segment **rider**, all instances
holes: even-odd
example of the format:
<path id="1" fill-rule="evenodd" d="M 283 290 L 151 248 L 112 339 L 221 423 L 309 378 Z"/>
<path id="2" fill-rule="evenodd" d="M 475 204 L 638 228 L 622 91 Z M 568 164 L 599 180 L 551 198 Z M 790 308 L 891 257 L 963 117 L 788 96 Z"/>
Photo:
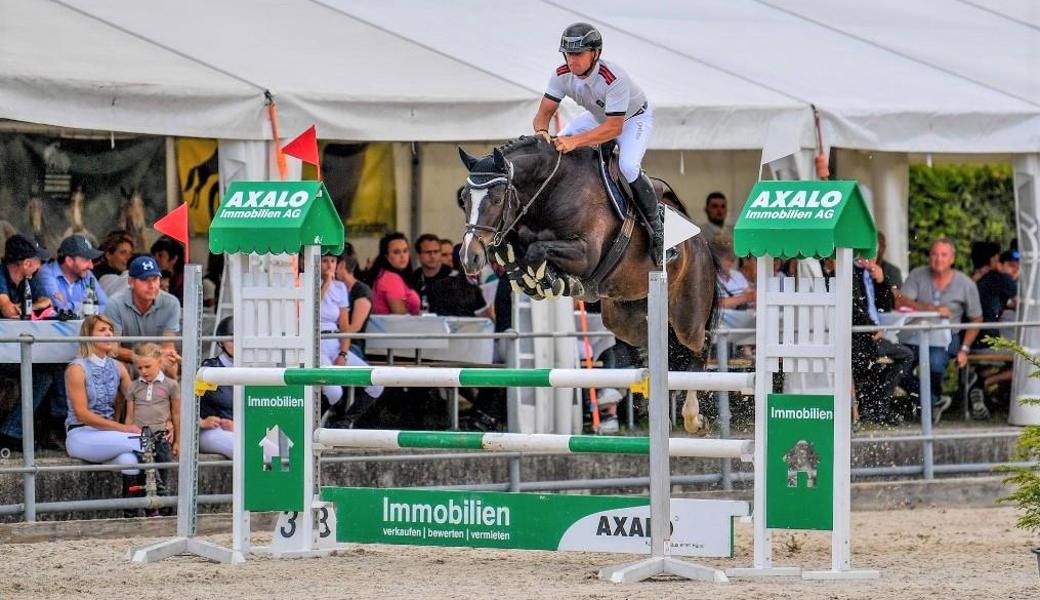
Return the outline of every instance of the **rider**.
<path id="1" fill-rule="evenodd" d="M 579 22 L 568 26 L 562 34 L 559 50 L 567 61 L 551 76 L 533 123 L 536 134 L 553 143 L 559 152 L 566 153 L 583 146 L 594 147 L 616 138 L 620 153 L 620 171 L 630 184 L 636 200 L 652 228 L 650 253 L 656 264 L 660 267 L 663 247 L 663 229 L 658 209 L 658 199 L 651 182 L 641 169 L 641 161 L 646 151 L 653 127 L 652 110 L 642 90 L 619 66 L 601 59 L 602 35 L 591 24 Z M 565 125 L 554 140 L 550 139 L 548 126 L 560 103 L 566 95 L 587 110 Z"/>

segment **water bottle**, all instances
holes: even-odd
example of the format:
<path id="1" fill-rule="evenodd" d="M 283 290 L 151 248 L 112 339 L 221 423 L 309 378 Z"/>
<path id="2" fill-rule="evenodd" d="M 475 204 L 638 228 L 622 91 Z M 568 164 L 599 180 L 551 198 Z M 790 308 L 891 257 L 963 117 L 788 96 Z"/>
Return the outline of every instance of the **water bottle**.
<path id="1" fill-rule="evenodd" d="M 29 320 L 32 316 L 32 291 L 28 276 L 23 281 L 23 291 L 22 308 L 20 318 L 23 320 Z"/>
<path id="2" fill-rule="evenodd" d="M 94 279 L 89 279 L 85 296 L 81 306 L 82 317 L 94 315 L 98 314 L 98 298 L 94 286 Z"/>

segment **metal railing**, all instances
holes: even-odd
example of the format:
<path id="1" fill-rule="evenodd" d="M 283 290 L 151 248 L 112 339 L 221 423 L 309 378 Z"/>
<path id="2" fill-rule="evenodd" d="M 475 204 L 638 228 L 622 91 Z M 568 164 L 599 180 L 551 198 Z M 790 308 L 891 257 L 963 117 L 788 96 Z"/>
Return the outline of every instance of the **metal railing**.
<path id="1" fill-rule="evenodd" d="M 38 513 L 80 510 L 99 510 L 145 507 L 147 499 L 135 498 L 36 503 L 36 475 L 66 472 L 99 472 L 125 470 L 127 465 L 96 464 L 36 465 L 32 384 L 33 344 L 103 341 L 136 342 L 182 342 L 181 336 L 122 336 L 100 337 L 68 336 L 36 336 L 24 334 L 16 336 L 0 336 L 0 343 L 18 343 L 20 350 L 20 375 L 23 457 L 21 467 L 0 467 L 0 475 L 21 475 L 23 479 L 23 503 L 0 505 L 0 515 L 22 514 L 26 522 L 35 521 Z M 934 434 L 929 410 L 921 410 L 921 435 L 873 436 L 852 438 L 855 444 L 921 442 L 923 464 L 852 469 L 854 477 L 899 476 L 921 476 L 932 480 L 936 474 L 964 474 L 990 471 L 1004 463 L 934 465 L 934 446 L 937 441 L 964 439 L 995 439 L 1015 437 L 1018 433 L 1006 431 Z M 520 460 L 524 457 L 550 453 L 496 453 L 486 457 L 509 460 L 510 480 L 504 483 L 476 484 L 477 488 L 463 486 L 443 486 L 460 489 L 546 490 L 645 487 L 647 478 L 631 478 L 545 482 L 521 482 L 520 477 Z M 611 337 L 611 332 L 525 332 L 508 331 L 493 333 L 423 333 L 423 338 L 470 339 L 497 339 Z M 896 331 L 921 331 L 1040 327 L 1040 322 L 985 323 L 872 326 L 853 327 L 853 332 Z M 390 462 L 414 460 L 468 460 L 482 458 L 481 453 L 433 453 L 401 456 L 322 456 L 322 462 Z M 730 459 L 720 459 L 722 468 L 718 474 L 673 476 L 674 483 L 717 483 L 725 490 L 732 489 L 733 483 L 748 478 L 747 472 L 734 472 Z M 729 338 L 754 334 L 754 329 L 720 328 L 714 331 L 719 369 L 725 371 L 728 367 Z M 731 413 L 728 392 L 717 392 L 720 437 L 731 438 Z M 402 340 L 415 339 L 414 333 L 365 333 L 361 334 L 322 334 L 322 338 Z M 921 398 L 928 398 L 930 383 L 927 345 L 922 345 L 918 363 L 921 380 Z M 230 503 L 230 495 L 199 496 L 200 504 Z M 232 336 L 199 336 L 202 343 L 231 341 Z M 232 461 L 200 461 L 198 466 L 227 468 Z M 176 505 L 176 496 L 163 496 L 159 506 Z M 627 404 L 629 427 L 634 427 L 631 398 Z M 177 463 L 159 463 L 156 468 L 177 469 Z"/>

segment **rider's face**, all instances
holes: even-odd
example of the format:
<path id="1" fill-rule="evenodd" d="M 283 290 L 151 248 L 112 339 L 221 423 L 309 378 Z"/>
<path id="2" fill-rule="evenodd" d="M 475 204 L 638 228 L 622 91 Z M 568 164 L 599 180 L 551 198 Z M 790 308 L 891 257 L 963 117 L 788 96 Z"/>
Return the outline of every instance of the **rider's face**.
<path id="1" fill-rule="evenodd" d="M 578 74 L 584 73 L 590 69 L 594 60 L 595 50 L 586 50 L 578 53 L 568 53 L 565 55 L 567 65 L 571 73 Z"/>

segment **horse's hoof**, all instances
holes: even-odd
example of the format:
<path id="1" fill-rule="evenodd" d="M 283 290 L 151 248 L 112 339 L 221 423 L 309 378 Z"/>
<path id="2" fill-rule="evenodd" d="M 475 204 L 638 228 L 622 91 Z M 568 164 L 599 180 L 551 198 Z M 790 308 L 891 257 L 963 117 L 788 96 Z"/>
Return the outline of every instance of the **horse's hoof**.
<path id="1" fill-rule="evenodd" d="M 535 273 L 535 278 L 540 280 L 544 278 L 547 266 L 547 262 L 543 261 L 537 269 Z"/>
<path id="2" fill-rule="evenodd" d="M 701 415 L 697 415 L 691 418 L 684 414 L 683 419 L 683 425 L 686 432 L 690 434 L 697 434 L 702 432 L 705 427 L 704 420 Z"/>

